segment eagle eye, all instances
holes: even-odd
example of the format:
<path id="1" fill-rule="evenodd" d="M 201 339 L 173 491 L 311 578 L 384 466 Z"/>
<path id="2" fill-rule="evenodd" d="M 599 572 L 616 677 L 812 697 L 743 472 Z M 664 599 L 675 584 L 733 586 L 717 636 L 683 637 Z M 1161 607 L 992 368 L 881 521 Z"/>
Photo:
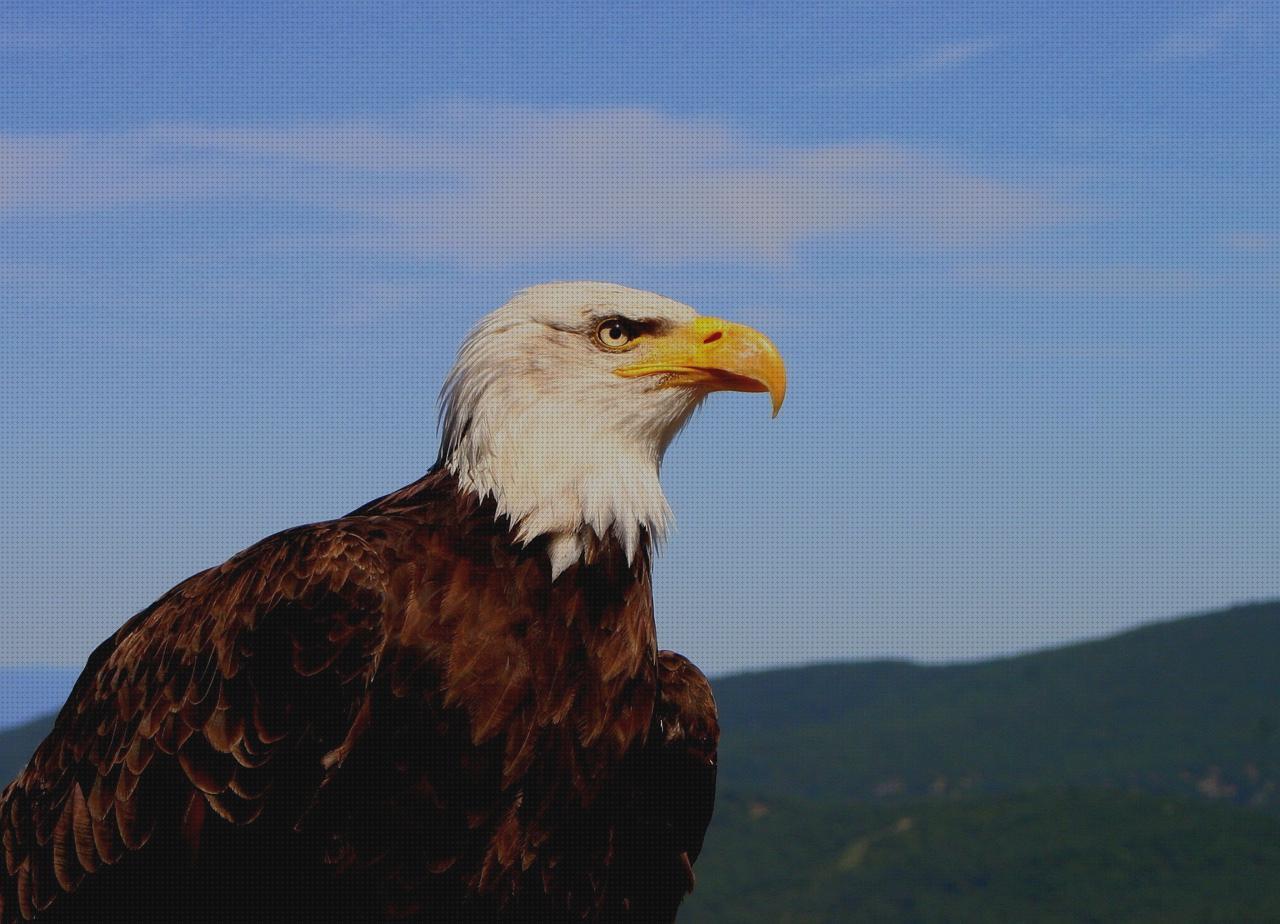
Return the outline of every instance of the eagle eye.
<path id="1" fill-rule="evenodd" d="M 615 316 L 599 323 L 596 329 L 596 340 L 607 349 L 620 349 L 626 347 L 635 338 L 635 332 L 632 325 L 626 320 Z"/>

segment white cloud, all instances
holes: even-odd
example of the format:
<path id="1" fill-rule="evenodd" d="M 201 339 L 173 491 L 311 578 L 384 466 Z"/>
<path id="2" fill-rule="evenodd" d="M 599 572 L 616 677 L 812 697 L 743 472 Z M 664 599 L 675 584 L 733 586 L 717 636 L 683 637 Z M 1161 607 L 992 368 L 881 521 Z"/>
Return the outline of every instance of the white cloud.
<path id="1" fill-rule="evenodd" d="M 1280 249 L 1280 232 L 1275 232 L 1256 230 L 1236 230 L 1223 234 L 1222 239 L 1223 245 L 1232 250 L 1250 253 L 1264 253 L 1276 249 Z"/>
<path id="2" fill-rule="evenodd" d="M 1093 264 L 1064 264 L 1029 262 L 992 262 L 959 265 L 953 268 L 953 275 L 958 281 L 1011 290 L 1106 295 L 1179 294 L 1200 288 L 1204 282 L 1196 273 L 1178 268 L 1125 263 Z"/>
<path id="3" fill-rule="evenodd" d="M 713 121 L 677 118 L 646 109 L 536 110 L 463 104 L 425 109 L 389 123 L 355 122 L 254 128 L 159 124 L 128 135 L 0 139 L 0 213 L 98 210 L 135 202 L 185 202 L 203 197 L 240 196 L 320 206 L 360 219 L 360 232 L 325 232 L 330 242 L 387 249 L 475 264 L 507 263 L 555 254 L 615 251 L 648 260 L 678 262 L 712 260 L 785 263 L 805 241 L 840 233 L 876 233 L 930 246 L 960 244 L 1066 221 L 1078 213 L 1047 188 L 988 176 L 941 157 L 890 141 L 861 141 L 809 147 L 752 141 Z M 285 230 L 286 239 L 309 232 Z"/>
<path id="4" fill-rule="evenodd" d="M 1154 63 L 1167 63 L 1204 58 L 1217 51 L 1228 36 L 1242 25 L 1244 17 L 1238 7 L 1230 6 L 1221 8 L 1188 24 L 1183 28 L 1165 35 L 1148 50 L 1145 59 Z"/>
<path id="5" fill-rule="evenodd" d="M 52 215 L 103 210 L 130 203 L 190 200 L 217 194 L 243 185 L 250 178 L 217 162 L 194 162 L 175 152 L 161 151 L 143 134 L 96 135 L 69 134 L 48 136 L 0 136 L 0 216 L 17 213 Z"/>
<path id="6" fill-rule="evenodd" d="M 916 54 L 880 67 L 857 73 L 833 77 L 820 83 L 819 89 L 850 89 L 889 86 L 951 70 L 977 59 L 995 47 L 997 43 L 994 39 L 981 39 L 938 44 Z"/>
<path id="7" fill-rule="evenodd" d="M 57 44 L 65 37 L 48 30 L 37 30 L 9 25 L 0 25 L 0 47 L 42 47 Z"/>

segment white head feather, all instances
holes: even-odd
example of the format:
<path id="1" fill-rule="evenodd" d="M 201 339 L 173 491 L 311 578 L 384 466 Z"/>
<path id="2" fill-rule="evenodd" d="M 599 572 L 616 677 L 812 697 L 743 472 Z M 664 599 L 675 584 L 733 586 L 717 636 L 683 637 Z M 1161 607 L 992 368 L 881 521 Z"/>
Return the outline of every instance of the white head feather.
<path id="1" fill-rule="evenodd" d="M 441 394 L 443 430 L 441 459 L 464 489 L 495 498 L 499 515 L 509 516 L 522 543 L 549 534 L 553 578 L 582 556 L 593 537 L 602 539 L 612 534 L 632 559 L 644 535 L 660 543 L 671 523 L 671 511 L 659 482 L 659 468 L 665 451 L 707 392 L 691 386 L 666 387 L 655 378 L 624 378 L 614 374 L 630 357 L 603 349 L 594 338 L 601 321 L 616 317 L 652 324 L 684 324 L 698 317 L 693 308 L 654 294 L 605 283 L 573 282 L 541 285 L 526 290 L 482 320 L 466 339 Z"/>

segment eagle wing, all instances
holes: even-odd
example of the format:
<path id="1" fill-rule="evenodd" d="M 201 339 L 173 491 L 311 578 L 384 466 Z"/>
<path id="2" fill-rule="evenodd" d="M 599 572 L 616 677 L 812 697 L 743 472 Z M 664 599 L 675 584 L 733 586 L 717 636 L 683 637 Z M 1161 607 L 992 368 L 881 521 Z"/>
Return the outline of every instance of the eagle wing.
<path id="1" fill-rule="evenodd" d="M 713 816 L 718 766 L 718 744 L 720 733 L 717 708 L 709 681 L 699 669 L 682 655 L 666 650 L 659 652 L 659 696 L 656 708 L 661 736 L 656 746 L 662 757 L 661 778 L 669 796 L 673 842 L 677 849 L 687 854 L 690 864 L 700 855 L 706 830 Z"/>
<path id="2" fill-rule="evenodd" d="M 616 892 L 626 897 L 625 916 L 640 922 L 674 921 L 680 902 L 694 887 L 693 863 L 701 852 L 704 836 L 713 814 L 716 788 L 719 723 L 711 686 L 700 670 L 682 655 L 666 650 L 658 652 L 658 694 L 651 737 L 631 767 L 630 785 L 624 789 L 625 816 L 631 820 L 622 826 L 623 858 L 616 866 L 624 881 Z"/>
<path id="3" fill-rule="evenodd" d="M 319 524 L 278 533 L 219 566 L 185 580 L 132 619 L 93 653 L 50 733 L 18 777 L 0 795 L 0 923 L 23 920 L 115 878 L 145 849 L 153 856 L 196 849 L 212 827 L 256 823 L 265 812 L 285 822 L 304 813 L 324 779 L 324 756 L 340 745 L 358 715 L 361 693 L 374 670 L 382 640 L 386 577 L 381 563 L 360 537 L 339 524 Z M 150 876 L 149 887 L 160 888 L 159 877 Z"/>

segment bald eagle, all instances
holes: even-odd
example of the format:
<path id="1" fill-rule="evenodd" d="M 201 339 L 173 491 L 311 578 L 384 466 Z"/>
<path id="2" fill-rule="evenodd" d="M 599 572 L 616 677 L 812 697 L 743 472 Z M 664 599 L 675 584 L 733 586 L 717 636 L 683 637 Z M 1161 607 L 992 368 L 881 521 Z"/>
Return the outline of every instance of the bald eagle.
<path id="1" fill-rule="evenodd" d="M 723 389 L 771 393 L 775 415 L 786 390 L 783 363 L 764 335 L 653 294 L 602 283 L 558 283 L 528 289 L 480 322 L 463 345 L 442 392 L 442 445 L 436 465 L 422 478 L 339 519 L 286 530 L 179 584 L 127 622 L 91 655 L 51 732 L 0 798 L 0 924 L 21 921 L 670 921 L 688 889 L 714 801 L 718 724 L 709 682 L 685 657 L 657 649 L 650 580 L 651 552 L 671 520 L 657 474 L 665 449 L 708 393 Z"/>

